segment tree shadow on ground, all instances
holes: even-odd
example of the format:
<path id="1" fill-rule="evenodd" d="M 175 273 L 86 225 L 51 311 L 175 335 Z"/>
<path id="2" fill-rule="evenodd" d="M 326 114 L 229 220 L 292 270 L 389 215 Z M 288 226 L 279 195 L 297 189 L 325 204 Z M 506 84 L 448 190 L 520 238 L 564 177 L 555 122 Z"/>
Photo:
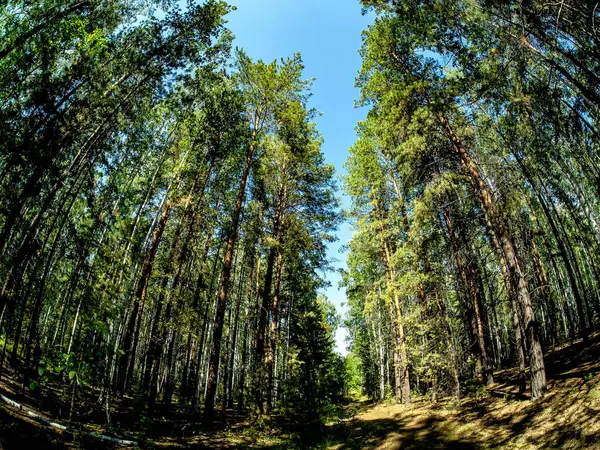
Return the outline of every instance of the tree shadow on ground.
<path id="1" fill-rule="evenodd" d="M 596 448 L 600 442 L 600 430 L 598 418 L 600 414 L 600 402 L 598 398 L 598 388 L 600 381 L 600 333 L 594 333 L 587 343 L 578 342 L 547 354 L 545 358 L 549 393 L 544 397 L 531 403 L 529 390 L 524 394 L 518 394 L 518 375 L 516 369 L 502 371 L 495 374 L 495 384 L 486 391 L 487 395 L 480 398 L 465 399 L 451 419 L 465 424 L 476 423 L 486 430 L 486 440 L 490 448 L 512 448 L 517 441 L 528 448 Z"/>
<path id="2" fill-rule="evenodd" d="M 518 388 L 518 373 L 516 369 L 509 369 L 495 373 L 495 384 L 484 391 L 454 402 L 447 397 L 434 406 L 426 399 L 419 399 L 409 408 L 398 405 L 374 406 L 361 405 L 360 409 L 364 412 L 347 421 L 331 426 L 325 436 L 331 449 L 341 450 L 362 449 L 460 449 L 473 450 L 483 448 L 568 449 L 600 448 L 600 339 L 600 333 L 595 333 L 585 344 L 580 341 L 547 354 L 546 359 L 549 392 L 545 397 L 532 402 L 530 390 L 520 395 Z"/>
<path id="3" fill-rule="evenodd" d="M 425 417 L 418 420 L 411 420 L 408 413 L 406 417 L 397 415 L 393 418 L 368 420 L 355 418 L 347 422 L 332 426 L 328 431 L 326 438 L 328 445 L 338 450 L 373 449 L 384 449 L 423 450 L 427 449 L 474 450 L 482 448 L 475 443 L 454 436 L 451 428 L 452 424 L 436 416 Z"/>
<path id="4" fill-rule="evenodd" d="M 418 399 L 412 406 L 359 404 L 347 405 L 345 417 L 354 417 L 324 428 L 322 439 L 319 431 L 304 433 L 309 441 L 299 442 L 292 436 L 277 433 L 275 425 L 259 428 L 249 422 L 246 414 L 238 414 L 229 409 L 224 417 L 219 415 L 216 426 L 208 429 L 183 410 L 173 408 L 164 416 L 159 414 L 146 418 L 147 422 L 141 429 L 137 424 L 136 437 L 144 436 L 140 443 L 154 448 L 247 449 L 280 450 L 294 448 L 326 447 L 333 450 L 373 449 L 382 450 L 459 449 L 470 450 L 512 448 L 535 449 L 569 449 L 600 448 L 600 333 L 595 333 L 586 344 L 579 342 L 546 354 L 549 394 L 536 402 L 530 402 L 530 392 L 518 393 L 518 371 L 510 369 L 494 373 L 496 384 L 457 403 L 446 397 L 434 405 L 428 399 Z M 105 443 L 82 435 L 71 436 L 33 422 L 21 411 L 0 408 L 0 449 L 43 448 L 111 448 Z M 3 376 L 3 388 L 15 400 L 52 412 L 60 419 L 67 409 L 64 402 L 52 401 L 66 396 L 56 391 L 45 395 L 24 391 L 19 383 Z M 113 419 L 131 427 L 140 417 L 130 399 L 112 399 Z M 91 391 L 83 404 L 88 405 L 95 400 Z"/>

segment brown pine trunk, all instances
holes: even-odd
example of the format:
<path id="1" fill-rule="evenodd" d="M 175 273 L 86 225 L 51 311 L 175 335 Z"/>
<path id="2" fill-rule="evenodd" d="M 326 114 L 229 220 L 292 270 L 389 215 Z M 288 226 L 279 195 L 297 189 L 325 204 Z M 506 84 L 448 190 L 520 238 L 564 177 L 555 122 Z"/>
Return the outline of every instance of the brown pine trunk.
<path id="1" fill-rule="evenodd" d="M 271 407 L 273 406 L 273 398 L 275 387 L 275 368 L 278 334 L 279 310 L 280 289 L 283 263 L 283 258 L 280 251 L 277 257 L 277 262 L 273 301 L 271 316 L 270 333 L 270 350 L 267 362 L 268 370 L 267 404 Z"/>
<path id="2" fill-rule="evenodd" d="M 225 311 L 228 298 L 234 250 L 237 238 L 239 221 L 246 189 L 246 185 L 252 163 L 255 146 L 255 134 L 253 134 L 247 152 L 245 165 L 241 177 L 231 223 L 228 235 L 220 286 L 217 302 L 217 307 L 213 332 L 213 338 L 209 366 L 207 389 L 207 394 L 205 399 L 204 414 L 204 423 L 208 424 L 212 422 L 217 388 L 217 379 L 220 361 L 221 342 L 223 330 Z"/>
<path id="3" fill-rule="evenodd" d="M 164 275 L 161 284 L 161 288 L 154 316 L 152 323 L 149 350 L 143 380 L 143 389 L 145 392 L 150 382 L 150 392 L 148 406 L 150 410 L 153 408 L 157 398 L 157 391 L 158 377 L 161 362 L 160 358 L 162 350 L 167 338 L 167 332 L 160 323 L 161 319 L 167 321 L 171 319 L 172 299 L 173 294 L 177 288 L 181 269 L 181 264 L 170 288 L 167 293 L 169 277 Z M 180 223 L 176 231 L 167 261 L 168 267 L 172 264 L 174 259 L 176 250 L 179 240 L 179 235 Z M 166 306 L 164 318 L 161 317 L 162 308 L 166 299 Z M 132 372 L 133 367 L 130 367 L 130 373 Z"/>
<path id="4" fill-rule="evenodd" d="M 441 126 L 446 132 L 450 141 L 470 179 L 474 189 L 478 196 L 481 207 L 484 213 L 487 232 L 498 242 L 499 259 L 504 261 L 509 275 L 509 281 L 519 302 L 523 315 L 523 320 L 530 351 L 530 364 L 532 379 L 532 401 L 546 394 L 546 380 L 543 353 L 539 339 L 537 326 L 526 279 L 522 270 L 520 262 L 503 217 L 496 209 L 494 200 L 489 187 L 481 174 L 475 161 L 468 151 L 444 114 L 437 111 L 437 117 Z M 394 52 L 392 55 L 403 68 L 409 77 L 414 80 L 411 70 Z M 429 107 L 434 105 L 424 87 L 420 89 Z"/>
<path id="5" fill-rule="evenodd" d="M 230 358 L 229 371 L 229 375 L 227 379 L 227 389 L 228 395 L 226 399 L 229 408 L 233 408 L 234 404 L 233 399 L 233 385 L 235 356 L 238 340 L 238 331 L 240 311 L 243 295 L 242 293 L 244 286 L 246 280 L 243 273 L 240 276 L 240 280 L 234 316 L 234 322 L 232 344 L 231 349 L 232 357 Z"/>
<path id="6" fill-rule="evenodd" d="M 183 370 L 181 375 L 181 379 L 179 399 L 179 404 L 184 405 L 188 402 L 189 398 L 189 386 L 188 384 L 190 380 L 190 368 L 193 363 L 192 357 L 194 348 L 193 347 L 193 339 L 192 334 L 190 331 L 187 336 L 186 348 L 184 365 Z"/>
<path id="7" fill-rule="evenodd" d="M 273 397 L 275 386 L 275 377 L 278 333 L 279 311 L 279 305 L 283 265 L 284 263 L 283 256 L 280 248 L 278 247 L 276 264 L 275 283 L 273 293 L 273 302 L 271 308 L 270 343 L 270 350 L 267 361 L 268 373 L 267 402 L 269 408 L 273 406 Z M 280 190 L 278 202 L 279 204 L 279 215 L 276 239 L 279 247 L 283 245 L 284 237 L 283 239 L 287 205 L 287 185 L 283 185 Z"/>
<path id="8" fill-rule="evenodd" d="M 248 286 L 247 293 L 247 297 L 245 307 L 243 325 L 243 332 L 242 351 L 240 369 L 240 375 L 238 383 L 238 395 L 237 399 L 238 403 L 237 408 L 240 413 L 244 410 L 244 403 L 247 366 L 248 346 L 248 336 L 250 329 L 248 321 L 249 321 L 250 301 L 253 295 L 253 289 L 255 266 L 255 256 L 253 252 L 251 257 L 251 261 Z M 259 242 L 258 260 L 258 264 L 260 264 L 260 244 Z M 259 277 L 259 271 L 258 269 L 256 276 Z"/>
<path id="9" fill-rule="evenodd" d="M 408 372 L 408 364 L 401 308 L 398 294 L 395 285 L 395 273 L 392 258 L 392 252 L 390 244 L 388 240 L 385 236 L 385 232 L 383 224 L 384 214 L 377 199 L 376 201 L 376 210 L 378 218 L 380 222 L 380 232 L 381 248 L 386 277 L 393 298 L 390 304 L 390 313 L 392 320 L 392 331 L 394 342 L 394 351 L 393 356 L 394 360 L 395 396 L 397 403 L 404 401 L 408 405 L 410 402 L 410 382 Z M 406 221 L 407 232 L 409 231 L 408 224 Z"/>
<path id="10" fill-rule="evenodd" d="M 500 129 L 495 127 L 497 132 L 505 141 L 518 164 L 521 172 L 532 188 L 537 198 L 559 247 L 559 251 L 563 260 L 576 305 L 579 317 L 580 326 L 584 341 L 588 340 L 588 335 L 589 331 L 586 325 L 582 298 L 580 294 L 574 270 L 569 257 L 569 253 L 544 197 L 539 191 L 538 186 L 542 187 L 565 235 L 569 249 L 571 247 L 563 225 L 559 215 L 542 179 L 538 178 L 540 182 L 539 185 L 535 182 L 531 173 L 520 155 L 511 148 L 511 143 L 507 141 Z M 527 111 L 525 114 L 529 120 L 531 127 L 537 129 L 535 122 Z M 573 253 L 573 263 L 577 265 L 576 255 Z M 481 105 L 477 105 L 484 113 L 489 115 Z M 580 281 L 583 288 L 583 283 L 580 277 Z"/>
<path id="11" fill-rule="evenodd" d="M 439 296 L 437 290 L 434 297 L 441 316 L 443 320 L 443 326 L 447 334 L 447 343 L 449 347 L 449 351 L 453 358 L 453 363 L 451 366 L 451 371 L 454 383 L 453 396 L 456 399 L 460 398 L 460 386 L 459 371 L 460 363 L 458 353 L 456 350 L 452 336 L 452 330 L 450 326 L 450 322 L 446 308 L 441 297 Z"/>
<path id="12" fill-rule="evenodd" d="M 118 393 L 123 394 L 126 390 L 127 378 L 127 374 L 129 363 L 129 358 L 136 357 L 132 353 L 132 345 L 139 312 L 143 307 L 147 292 L 147 286 L 152 272 L 154 260 L 170 215 L 172 206 L 168 199 L 161 214 L 161 218 L 156 228 L 149 248 L 146 254 L 136 292 L 134 301 L 124 337 L 122 348 L 124 352 L 120 357 L 119 368 L 119 374 L 117 387 Z"/>
<path id="13" fill-rule="evenodd" d="M 260 242 L 258 248 L 259 249 L 257 257 L 257 270 L 255 287 L 254 308 L 254 313 L 252 323 L 252 346 L 254 357 L 249 363 L 249 369 L 252 374 L 251 383 L 253 383 L 251 390 L 251 395 L 256 406 L 260 393 L 257 392 L 257 387 L 255 383 L 257 379 L 257 371 L 260 367 L 259 362 L 256 356 L 256 352 L 258 347 L 259 332 L 260 310 L 260 300 L 262 295 L 260 279 L 262 260 L 262 248 Z"/>
<path id="14" fill-rule="evenodd" d="M 496 210 L 493 197 L 475 162 L 462 143 L 445 117 L 440 113 L 438 117 L 441 124 L 447 132 L 466 170 L 479 197 L 481 206 L 484 212 L 488 232 L 498 240 L 504 258 L 510 277 L 510 282 L 513 287 L 522 310 L 524 327 L 529 345 L 530 359 L 532 401 L 546 394 L 546 380 L 543 353 L 538 335 L 538 328 L 531 301 L 528 285 L 515 249 L 503 219 Z"/>
<path id="15" fill-rule="evenodd" d="M 486 385 L 490 385 L 494 383 L 493 376 L 493 371 L 490 365 L 485 340 L 485 332 L 482 299 L 482 294 L 479 281 L 479 275 L 473 263 L 471 263 L 469 268 L 471 273 L 470 277 L 472 286 L 474 303 L 474 316 L 476 325 L 479 350 L 481 354 L 484 381 Z M 470 255 L 472 260 L 473 255 Z"/>
<path id="16" fill-rule="evenodd" d="M 271 288 L 273 283 L 274 273 L 276 270 L 275 264 L 278 258 L 278 250 L 276 245 L 272 245 L 268 255 L 262 299 L 262 304 L 260 311 L 257 332 L 256 349 L 255 360 L 257 369 L 255 370 L 254 383 L 254 394 L 255 400 L 261 414 L 269 413 L 270 403 L 265 406 L 263 397 L 264 379 L 269 377 L 270 360 L 270 356 L 266 357 L 266 345 L 268 314 L 272 311 L 273 303 L 271 295 Z M 274 213 L 272 235 L 275 240 L 279 240 L 281 221 L 283 213 L 284 203 L 284 188 L 282 185 L 279 190 L 277 205 Z M 271 394 L 267 393 L 268 398 Z"/>
<path id="17" fill-rule="evenodd" d="M 406 341 L 402 309 L 400 302 L 400 297 L 395 286 L 394 285 L 396 278 L 395 270 L 392 262 L 389 244 L 386 239 L 385 244 L 385 253 L 387 260 L 387 264 L 389 268 L 389 274 L 392 285 L 392 298 L 396 321 L 397 343 L 399 351 L 401 376 L 402 380 L 402 391 L 401 393 L 402 399 L 405 405 L 409 405 L 411 401 L 410 396 L 410 385 L 409 372 L 408 353 L 406 347 Z"/>
<path id="18" fill-rule="evenodd" d="M 225 349 L 222 355 L 221 361 L 222 367 L 223 393 L 221 401 L 221 409 L 222 419 L 225 419 L 227 403 L 229 394 L 228 390 L 229 384 L 229 362 L 232 357 L 231 345 L 232 337 L 232 329 L 231 324 L 232 320 L 233 308 L 231 304 L 228 309 L 229 310 L 227 322 L 227 327 L 224 331 L 226 332 L 225 343 Z M 234 267 L 238 265 L 235 263 Z"/>
<path id="19" fill-rule="evenodd" d="M 396 403 L 398 404 L 402 403 L 402 394 L 403 388 L 402 386 L 400 364 L 401 365 L 399 353 L 399 342 L 396 324 L 397 322 L 395 312 L 395 308 L 391 304 L 390 312 L 393 324 L 392 328 L 393 350 L 394 382 L 394 395 Z"/>
<path id="20" fill-rule="evenodd" d="M 556 343 L 557 330 L 553 319 L 555 317 L 552 299 L 550 293 L 548 276 L 540 257 L 540 255 L 535 242 L 535 237 L 532 236 L 530 243 L 531 253 L 537 282 L 540 293 L 540 299 L 548 312 L 549 320 L 547 320 L 547 325 L 550 332 L 550 337 L 553 347 Z"/>
<path id="21" fill-rule="evenodd" d="M 208 326 L 208 320 L 212 302 L 207 298 L 205 300 L 205 305 L 202 322 L 202 329 L 200 333 L 200 340 L 195 372 L 197 375 L 199 381 L 204 352 L 204 345 L 208 334 L 207 330 Z M 219 248 L 215 256 L 211 273 L 210 284 L 207 297 L 212 295 L 213 289 L 213 284 L 215 280 L 215 276 L 219 260 L 220 248 Z M 192 408 L 195 413 L 199 412 L 200 404 L 200 390 L 196 386 L 195 390 Z M 200 295 L 201 283 L 204 284 L 200 276 L 198 280 L 197 291 L 197 295 Z"/>
<path id="22" fill-rule="evenodd" d="M 525 354 L 524 343 L 522 337 L 522 332 L 521 321 L 518 312 L 518 307 L 515 299 L 516 295 L 514 291 L 514 287 L 511 281 L 504 254 L 496 238 L 492 235 L 491 241 L 499 257 L 500 267 L 506 289 L 509 298 L 511 315 L 513 326 L 513 330 L 515 334 L 515 344 L 517 356 L 518 368 L 519 394 L 523 394 L 526 390 L 525 363 Z"/>
<path id="23" fill-rule="evenodd" d="M 465 291 L 471 300 L 466 307 L 474 336 L 477 342 L 476 350 L 474 352 L 477 359 L 477 364 L 476 377 L 487 385 L 493 384 L 493 376 L 492 371 L 489 365 L 485 343 L 484 329 L 481 311 L 482 307 L 481 300 L 481 293 L 478 286 L 476 269 L 473 262 L 473 255 L 470 255 L 468 244 L 463 237 L 462 244 L 467 253 L 468 268 L 463 261 L 457 236 L 455 232 L 451 218 L 443 202 L 440 207 L 448 233 L 459 273 Z"/>
<path id="24" fill-rule="evenodd" d="M 175 345 L 179 338 L 179 334 L 177 330 L 172 328 L 171 330 L 171 334 L 167 349 L 166 362 L 166 367 L 165 386 L 163 396 L 164 412 L 168 413 L 171 407 L 174 390 L 174 376 L 176 360 L 176 356 L 174 351 Z M 175 312 L 174 316 L 177 316 L 179 305 L 175 305 Z"/>
<path id="25" fill-rule="evenodd" d="M 490 325 L 490 335 L 492 336 L 494 353 L 494 361 L 496 366 L 501 366 L 502 364 L 503 349 L 502 344 L 500 323 L 497 314 L 497 305 L 495 296 L 493 294 L 494 284 L 487 271 L 484 264 L 482 268 L 483 272 L 483 283 L 487 286 L 490 292 L 490 306 L 491 310 Z"/>
<path id="26" fill-rule="evenodd" d="M 266 413 L 263 398 L 263 382 L 266 377 L 265 368 L 265 348 L 266 332 L 268 311 L 270 310 L 271 286 L 273 278 L 274 267 L 276 258 L 276 250 L 273 246 L 269 251 L 265 274 L 265 278 L 262 296 L 262 301 L 257 328 L 255 362 L 255 368 L 253 384 L 255 402 L 258 407 L 261 414 Z"/>
<path id="27" fill-rule="evenodd" d="M 61 205 L 57 214 L 57 217 L 50 227 L 50 231 L 53 229 L 58 216 L 62 216 L 62 220 L 56 232 L 50 249 L 46 259 L 46 263 L 34 305 L 29 328 L 29 341 L 26 345 L 27 352 L 25 358 L 25 364 L 28 365 L 31 355 L 31 351 L 38 336 L 38 322 L 44 298 L 45 285 L 52 266 L 52 262 L 57 249 L 57 245 L 62 234 L 63 229 L 68 220 L 68 218 L 78 196 L 80 187 L 78 179 L 67 194 L 65 200 Z M 40 252 L 43 253 L 51 233 L 49 232 Z M 70 202 L 63 216 L 62 211 L 70 196 Z M 79 186 L 77 189 L 73 189 L 77 186 Z"/>
<path id="28" fill-rule="evenodd" d="M 547 219 L 548 223 L 557 243 L 559 252 L 563 261 L 563 264 L 566 270 L 574 300 L 576 305 L 580 328 L 584 341 L 588 341 L 589 331 L 586 323 L 582 297 L 578 285 L 576 275 L 576 271 L 571 262 L 567 245 L 560 232 L 544 198 L 535 186 L 537 186 L 532 184 L 538 200 Z M 550 200 L 551 205 L 558 218 L 558 213 Z M 547 195 L 548 194 L 542 181 L 542 187 Z M 576 255 L 573 255 L 573 262 L 576 263 Z M 529 176 L 528 178 L 530 185 L 533 181 Z M 528 173 L 523 170 L 524 173 L 527 177 Z M 521 168 L 524 169 L 524 167 L 521 163 Z M 562 224 L 559 217 L 559 224 Z"/>

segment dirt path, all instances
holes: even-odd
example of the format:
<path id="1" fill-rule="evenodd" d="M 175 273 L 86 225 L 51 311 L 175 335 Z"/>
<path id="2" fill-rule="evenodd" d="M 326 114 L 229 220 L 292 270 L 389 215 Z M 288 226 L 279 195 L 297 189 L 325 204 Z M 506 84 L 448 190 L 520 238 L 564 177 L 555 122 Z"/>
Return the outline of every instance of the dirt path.
<path id="1" fill-rule="evenodd" d="M 412 406 L 394 405 L 356 405 L 357 413 L 351 418 L 331 426 L 328 433 L 326 448 L 330 450 L 373 449 L 381 450 L 442 449 L 472 450 L 487 449 L 600 449 L 600 376 L 587 371 L 582 377 L 578 375 L 555 382 L 550 394 L 542 400 L 533 403 L 527 400 L 516 400 L 509 387 L 499 383 L 477 396 L 455 403 L 448 399 L 433 405 L 426 399 L 417 400 Z"/>
<path id="2" fill-rule="evenodd" d="M 499 448 L 504 449 L 600 449 L 600 398 L 596 399 L 596 394 L 589 395 L 583 391 L 576 400 L 566 399 L 554 393 L 542 402 L 522 402 L 489 396 L 454 404 L 449 401 L 441 402 L 434 406 L 424 400 L 407 407 L 400 405 L 379 405 L 368 407 L 361 405 L 360 410 L 353 418 L 332 426 L 329 431 L 327 449 L 332 450 L 368 449 L 386 450 L 401 449 L 457 449 L 467 450 Z"/>
<path id="3" fill-rule="evenodd" d="M 585 346 L 580 343 L 549 353 L 546 360 L 549 394 L 536 402 L 528 401 L 528 393 L 521 397 L 518 393 L 515 369 L 495 373 L 496 384 L 465 397 L 459 403 L 446 398 L 432 405 L 428 399 L 418 399 L 410 406 L 383 404 L 354 403 L 348 406 L 345 417 L 351 417 L 329 425 L 325 431 L 325 441 L 318 441 L 315 447 L 306 447 L 292 437 L 269 427 L 257 429 L 242 417 L 230 417 L 231 422 L 221 431 L 205 432 L 194 427 L 177 427 L 173 421 L 164 424 L 164 431 L 158 422 L 152 426 L 153 436 L 138 431 L 138 437 L 145 441 L 141 447 L 163 448 L 252 449 L 275 450 L 309 448 L 336 450 L 366 449 L 389 450 L 459 449 L 464 450 L 497 449 L 535 450 L 540 449 L 600 449 L 600 332 Z M 20 410 L 0 403 L 0 449 L 41 448 L 110 448 L 105 443 L 79 436 L 68 436 L 33 420 Z M 36 405 L 32 397 L 13 397 L 20 402 L 34 405 L 50 419 L 60 419 L 44 409 L 43 401 Z M 18 391 L 6 383 L 1 386 L 4 391 L 16 396 Z"/>
<path id="4" fill-rule="evenodd" d="M 455 435 L 454 430 L 456 426 L 443 410 L 434 411 L 425 402 L 407 407 L 399 405 L 378 405 L 369 407 L 364 405 L 360 405 L 360 411 L 351 419 L 333 426 L 330 435 L 328 449 L 335 450 L 358 449 L 434 449 L 438 448 L 449 449 L 462 449 L 466 450 L 478 448 L 468 441 Z"/>
<path id="5" fill-rule="evenodd" d="M 535 402 L 529 401 L 529 393 L 518 395 L 516 370 L 507 370 L 495 373 L 495 384 L 457 402 L 447 398 L 433 405 L 426 399 L 418 399 L 411 406 L 354 404 L 356 411 L 351 419 L 344 420 L 329 427 L 327 448 L 331 450 L 370 449 L 384 450 L 439 449 L 461 449 L 465 450 L 494 449 L 600 449 L 600 333 L 596 333 L 587 345 L 580 342 L 549 353 L 546 357 L 549 394 Z"/>

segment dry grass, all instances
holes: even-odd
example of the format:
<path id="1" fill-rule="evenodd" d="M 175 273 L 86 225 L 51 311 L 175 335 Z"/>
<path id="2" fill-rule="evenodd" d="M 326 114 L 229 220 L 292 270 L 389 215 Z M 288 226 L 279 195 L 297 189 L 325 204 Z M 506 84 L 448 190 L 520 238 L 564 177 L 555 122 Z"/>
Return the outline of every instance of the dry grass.
<path id="1" fill-rule="evenodd" d="M 539 449 L 600 449 L 600 334 L 596 334 L 586 346 L 580 342 L 557 350 L 546 356 L 549 394 L 536 402 L 529 401 L 527 391 L 524 396 L 518 394 L 515 370 L 506 370 L 495 374 L 496 383 L 480 394 L 467 397 L 457 402 L 447 398 L 432 405 L 427 399 L 416 399 L 411 406 L 354 404 L 347 409 L 355 412 L 352 418 L 327 426 L 324 441 L 316 447 L 332 450 L 370 449 L 384 450 L 459 449 L 463 450 L 508 449 L 528 450 Z M 222 429 L 208 432 L 197 426 L 182 427 L 179 420 L 155 421 L 151 427 L 153 436 L 147 435 L 143 446 L 153 448 L 242 449 L 249 448 L 271 450 L 301 448 L 301 444 L 283 433 L 264 427 L 256 429 L 243 417 L 230 413 Z M 0 406 L 0 449 L 27 448 L 107 448 L 105 444 L 77 436 L 70 436 L 33 421 L 17 410 Z M 49 397 L 48 401 L 41 401 L 23 393 L 5 379 L 1 389 L 25 404 L 34 405 L 38 411 L 48 417 L 57 419 L 55 408 L 64 409 L 64 405 L 57 401 L 60 395 Z M 90 427 L 94 421 L 82 421 L 81 426 Z M 122 407 L 124 416 L 129 408 Z M 133 419 L 131 411 L 128 418 Z"/>
<path id="2" fill-rule="evenodd" d="M 361 406 L 361 412 L 349 420 L 331 427 L 328 448 L 332 450 L 365 449 L 391 450 L 396 449 L 462 449 L 466 450 L 493 449 L 600 449 L 600 337 L 597 333 L 586 347 L 581 343 L 556 351 L 547 356 L 547 369 L 549 377 L 549 394 L 536 402 L 528 401 L 529 393 L 519 397 L 516 381 L 516 372 L 511 370 L 495 373 L 497 382 L 479 396 L 466 398 L 457 403 L 448 398 L 433 405 L 425 399 L 418 399 L 411 406 L 395 405 Z"/>

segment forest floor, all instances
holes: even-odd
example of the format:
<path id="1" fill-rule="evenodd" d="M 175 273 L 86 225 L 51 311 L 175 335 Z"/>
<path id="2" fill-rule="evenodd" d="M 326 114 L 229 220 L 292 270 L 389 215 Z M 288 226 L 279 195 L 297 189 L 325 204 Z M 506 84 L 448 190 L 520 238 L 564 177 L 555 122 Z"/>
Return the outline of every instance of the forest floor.
<path id="1" fill-rule="evenodd" d="M 331 426 L 328 432 L 326 449 L 335 450 L 366 449 L 388 450 L 447 449 L 475 450 L 492 449 L 600 449 L 600 334 L 595 334 L 585 346 L 581 342 L 550 352 L 546 357 L 549 394 L 534 402 L 529 401 L 530 391 L 523 396 L 518 394 L 517 371 L 513 369 L 494 373 L 496 383 L 456 402 L 448 397 L 434 404 L 427 399 L 418 399 L 410 406 L 391 404 L 368 405 L 362 404 L 356 405 L 357 411 L 352 418 Z"/>
<path id="2" fill-rule="evenodd" d="M 596 333 L 587 345 L 580 342 L 549 352 L 546 357 L 549 394 L 535 402 L 529 402 L 529 391 L 522 396 L 518 394 L 516 369 L 495 372 L 495 384 L 466 396 L 458 402 L 446 397 L 433 404 L 426 398 L 417 398 L 410 406 L 361 402 L 350 403 L 325 427 L 321 441 L 308 446 L 292 435 L 281 432 L 274 427 L 252 425 L 242 416 L 231 414 L 219 430 L 203 431 L 198 425 L 185 424 L 186 418 L 154 418 L 149 427 L 127 432 L 127 420 L 109 433 L 96 422 L 83 423 L 82 417 L 69 423 L 64 417 L 69 401 L 65 399 L 59 412 L 64 419 L 58 419 L 55 413 L 61 402 L 57 397 L 43 402 L 18 390 L 9 376 L 0 383 L 0 393 L 23 404 L 22 409 L 0 401 L 0 449 L 57 448 L 111 448 L 111 444 L 86 434 L 90 432 L 104 433 L 136 441 L 142 448 L 169 449 L 201 448 L 220 449 L 249 448 L 271 450 L 309 447 L 332 450 L 373 449 L 383 450 L 458 449 L 467 450 L 500 449 L 600 449 L 600 334 Z M 33 411 L 42 418 L 70 426 L 70 431 L 61 431 L 32 417 L 27 411 Z M 113 413 L 113 418 L 126 417 L 127 411 Z"/>

